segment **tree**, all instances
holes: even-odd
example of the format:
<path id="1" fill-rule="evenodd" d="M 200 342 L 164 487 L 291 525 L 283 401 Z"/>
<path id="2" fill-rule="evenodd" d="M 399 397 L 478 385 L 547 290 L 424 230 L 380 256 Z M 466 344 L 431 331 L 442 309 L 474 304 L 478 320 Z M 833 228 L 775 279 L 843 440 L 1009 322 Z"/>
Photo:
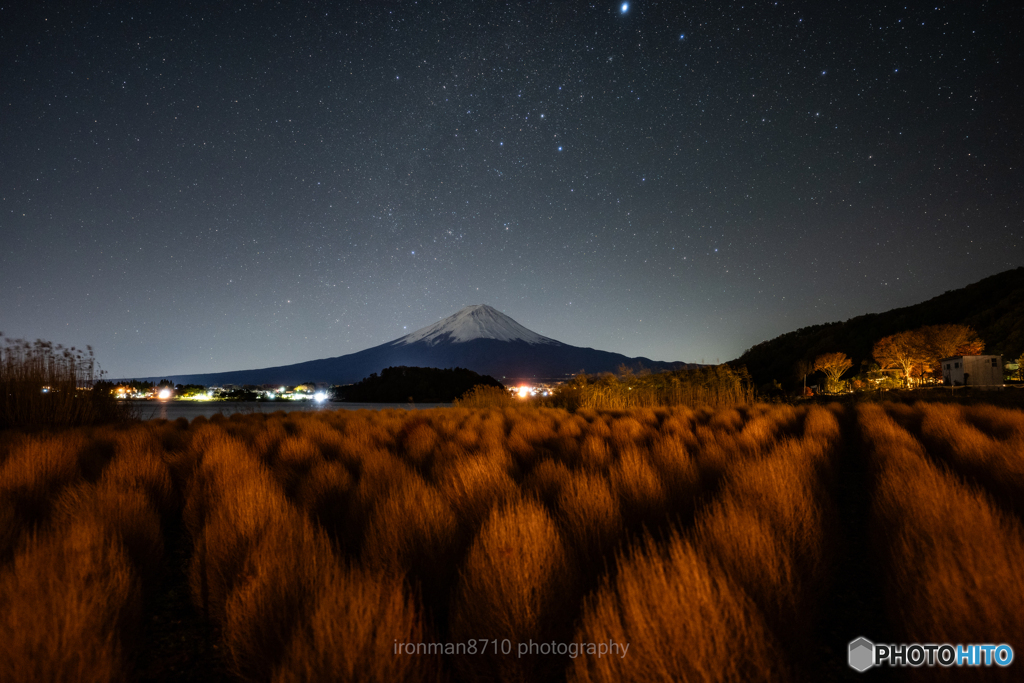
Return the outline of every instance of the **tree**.
<path id="1" fill-rule="evenodd" d="M 794 370 L 797 379 L 803 381 L 803 390 L 806 395 L 806 379 L 807 375 L 816 370 L 813 362 L 805 358 L 802 358 L 795 363 Z"/>
<path id="2" fill-rule="evenodd" d="M 926 362 L 928 358 L 928 352 L 923 341 L 923 336 L 919 330 L 900 332 L 883 338 L 876 342 L 873 348 L 872 355 L 883 369 L 899 369 L 902 373 L 905 383 L 909 386 L 911 376 L 914 366 Z"/>
<path id="3" fill-rule="evenodd" d="M 963 355 L 978 355 L 984 352 L 985 344 L 972 327 L 965 325 L 946 324 L 921 327 L 919 331 L 928 356 L 927 361 L 933 370 L 942 370 L 938 367 L 940 359 Z"/>
<path id="4" fill-rule="evenodd" d="M 819 370 L 824 372 L 828 378 L 829 391 L 835 391 L 839 383 L 840 378 L 845 371 L 852 367 L 852 363 L 846 354 L 841 352 L 821 354 L 814 360 L 814 370 Z"/>

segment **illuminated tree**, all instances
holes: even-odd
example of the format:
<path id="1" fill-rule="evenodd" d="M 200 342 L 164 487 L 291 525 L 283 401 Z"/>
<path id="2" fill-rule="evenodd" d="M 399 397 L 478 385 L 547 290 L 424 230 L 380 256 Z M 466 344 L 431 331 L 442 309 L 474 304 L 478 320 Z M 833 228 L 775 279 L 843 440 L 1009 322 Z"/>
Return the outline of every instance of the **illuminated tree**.
<path id="1" fill-rule="evenodd" d="M 824 372 L 828 378 L 829 391 L 835 391 L 838 386 L 840 378 L 845 371 L 852 367 L 852 363 L 846 354 L 839 352 L 820 354 L 814 361 L 814 370 L 819 370 Z"/>
<path id="2" fill-rule="evenodd" d="M 905 383 L 909 386 L 914 366 L 928 361 L 930 355 L 923 340 L 923 336 L 920 330 L 900 332 L 883 338 L 876 342 L 873 348 L 872 355 L 883 369 L 899 369 L 902 373 Z"/>
<path id="3" fill-rule="evenodd" d="M 932 363 L 936 363 L 943 358 L 961 355 L 978 355 L 984 352 L 985 345 L 973 328 L 965 325 L 946 324 L 922 327 L 919 331 L 923 338 Z"/>

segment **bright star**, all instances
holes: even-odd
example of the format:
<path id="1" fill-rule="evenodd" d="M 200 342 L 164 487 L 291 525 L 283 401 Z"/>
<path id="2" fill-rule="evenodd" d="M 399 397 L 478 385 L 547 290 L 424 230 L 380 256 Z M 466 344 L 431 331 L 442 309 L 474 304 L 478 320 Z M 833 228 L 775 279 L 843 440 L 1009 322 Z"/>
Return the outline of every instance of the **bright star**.
<path id="1" fill-rule="evenodd" d="M 621 6 L 621 13 L 625 13 L 628 12 L 629 8 L 629 4 L 628 2 L 624 2 Z"/>

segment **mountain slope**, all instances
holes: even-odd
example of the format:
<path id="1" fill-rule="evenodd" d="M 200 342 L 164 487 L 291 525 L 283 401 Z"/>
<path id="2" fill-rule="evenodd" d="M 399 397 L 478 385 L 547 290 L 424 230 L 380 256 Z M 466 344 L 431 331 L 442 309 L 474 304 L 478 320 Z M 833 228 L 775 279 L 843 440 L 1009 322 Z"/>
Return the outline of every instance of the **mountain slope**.
<path id="1" fill-rule="evenodd" d="M 862 361 L 872 362 L 871 349 L 878 339 L 902 331 L 929 325 L 952 323 L 972 326 L 986 343 L 986 353 L 1001 354 L 1007 359 L 1016 358 L 1024 351 L 1024 267 L 1000 273 L 958 290 L 949 291 L 922 303 L 881 313 L 858 316 L 843 322 L 836 322 L 802 328 L 756 345 L 729 365 L 745 365 L 758 387 L 775 379 L 788 386 L 796 383 L 796 363 L 802 359 L 812 360 L 822 353 L 840 351 L 849 355 L 854 364 L 851 372 L 857 372 Z"/>
<path id="2" fill-rule="evenodd" d="M 686 368 L 687 363 L 670 363 L 569 345 L 533 332 L 490 306 L 478 305 L 467 307 L 434 324 L 382 345 L 347 355 L 270 368 L 166 377 L 175 383 L 211 385 L 236 384 L 272 384 L 291 385 L 307 381 L 322 381 L 334 384 L 351 384 L 391 366 L 448 368 L 462 367 L 502 381 L 535 378 L 559 378 L 582 371 L 590 373 L 614 372 L 623 364 L 638 370 L 642 367 L 654 370 Z"/>

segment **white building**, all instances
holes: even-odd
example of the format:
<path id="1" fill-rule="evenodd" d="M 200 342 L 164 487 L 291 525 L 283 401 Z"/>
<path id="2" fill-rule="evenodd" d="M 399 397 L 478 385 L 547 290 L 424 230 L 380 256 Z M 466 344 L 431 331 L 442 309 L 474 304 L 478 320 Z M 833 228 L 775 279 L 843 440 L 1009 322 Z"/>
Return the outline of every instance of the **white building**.
<path id="1" fill-rule="evenodd" d="M 944 383 L 951 386 L 1002 386 L 1004 382 L 1003 377 L 1003 365 L 1002 356 L 994 355 L 971 355 L 946 358 L 941 360 Z"/>

